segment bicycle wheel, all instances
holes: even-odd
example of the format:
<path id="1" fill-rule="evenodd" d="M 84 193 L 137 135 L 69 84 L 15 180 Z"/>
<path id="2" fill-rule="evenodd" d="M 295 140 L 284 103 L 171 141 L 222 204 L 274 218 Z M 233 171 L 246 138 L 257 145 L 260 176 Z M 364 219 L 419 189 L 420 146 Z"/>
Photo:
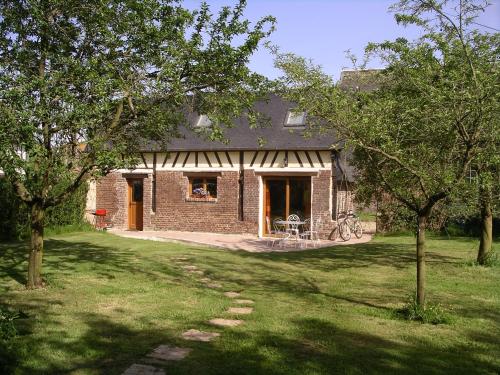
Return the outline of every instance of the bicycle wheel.
<path id="1" fill-rule="evenodd" d="M 351 237 L 351 232 L 349 226 L 347 222 L 344 221 L 339 224 L 339 233 L 341 238 L 345 241 L 349 241 Z"/>
<path id="2" fill-rule="evenodd" d="M 356 238 L 360 239 L 361 238 L 363 233 L 363 229 L 359 221 L 354 224 L 354 233 L 356 237 Z"/>

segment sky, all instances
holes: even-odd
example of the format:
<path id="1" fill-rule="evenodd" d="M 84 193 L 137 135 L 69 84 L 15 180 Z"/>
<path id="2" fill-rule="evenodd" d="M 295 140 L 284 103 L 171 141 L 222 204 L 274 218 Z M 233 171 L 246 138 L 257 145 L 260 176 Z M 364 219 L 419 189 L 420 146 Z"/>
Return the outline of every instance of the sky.
<path id="1" fill-rule="evenodd" d="M 321 65 L 326 73 L 338 79 L 343 68 L 352 68 L 351 62 L 346 56 L 347 49 L 361 57 L 367 43 L 394 39 L 401 36 L 412 39 L 418 36 L 418 30 L 414 28 L 405 28 L 396 24 L 393 13 L 389 13 L 389 7 L 396 1 L 378 0 L 248 0 L 245 17 L 254 22 L 263 16 L 272 15 L 277 19 L 276 30 L 269 38 L 271 44 L 278 46 L 281 52 L 291 52 L 312 59 L 314 63 Z M 251 59 L 250 65 L 251 69 L 270 78 L 277 78 L 281 73 L 273 67 L 273 59 L 269 51 L 262 47 Z M 476 22 L 500 30 L 500 0 L 496 0 Z M 236 0 L 207 0 L 213 12 L 224 5 L 234 5 Z M 201 2 L 197 0 L 186 0 L 185 4 L 190 8 L 196 8 Z"/>

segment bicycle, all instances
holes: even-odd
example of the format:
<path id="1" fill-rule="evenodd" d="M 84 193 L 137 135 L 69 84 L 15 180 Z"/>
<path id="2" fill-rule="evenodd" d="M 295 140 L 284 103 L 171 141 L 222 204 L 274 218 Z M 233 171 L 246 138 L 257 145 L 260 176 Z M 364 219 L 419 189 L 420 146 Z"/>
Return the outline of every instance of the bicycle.
<path id="1" fill-rule="evenodd" d="M 344 212 L 339 213 L 338 224 L 338 231 L 341 238 L 345 241 L 349 241 L 351 238 L 351 233 L 353 233 L 358 239 L 362 237 L 363 231 L 360 220 L 358 216 L 354 214 L 352 210 L 346 211 L 348 212 L 342 211 Z"/>

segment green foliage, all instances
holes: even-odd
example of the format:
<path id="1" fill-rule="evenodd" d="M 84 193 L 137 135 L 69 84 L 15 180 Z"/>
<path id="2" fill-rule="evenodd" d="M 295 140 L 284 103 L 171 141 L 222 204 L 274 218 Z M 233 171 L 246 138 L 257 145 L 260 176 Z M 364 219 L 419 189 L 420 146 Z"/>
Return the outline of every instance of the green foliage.
<path id="1" fill-rule="evenodd" d="M 14 192 L 10 184 L 4 179 L 0 179 L 0 239 L 19 239 L 28 235 L 29 227 L 29 212 L 26 206 L 17 196 Z"/>
<path id="2" fill-rule="evenodd" d="M 497 252 L 493 251 L 490 251 L 487 255 L 482 265 L 486 267 L 499 267 L 500 265 L 500 257 L 499 257 Z"/>
<path id="3" fill-rule="evenodd" d="M 4 179 L 0 179 L 0 212 L 2 212 L 0 219 L 0 239 L 8 240 L 25 238 L 29 236 L 29 211 L 27 206 L 17 196 L 8 182 Z M 47 228 L 47 234 L 79 230 L 89 230 L 90 226 L 84 220 L 87 189 L 87 184 L 83 184 L 76 190 L 74 194 L 61 204 L 47 210 L 45 221 Z"/>
<path id="4" fill-rule="evenodd" d="M 17 335 L 17 330 L 15 326 L 14 321 L 19 318 L 19 314 L 11 312 L 4 308 L 0 307 L 0 373 L 5 374 L 9 374 L 14 373 L 19 363 L 18 352 L 19 351 L 14 341 Z"/>
<path id="5" fill-rule="evenodd" d="M 45 223 L 45 225 L 51 228 L 61 227 L 71 225 L 77 226 L 83 224 L 86 204 L 86 198 L 88 189 L 88 185 L 85 183 L 80 186 L 65 202 L 57 206 L 49 208 L 47 211 L 47 217 Z"/>
<path id="6" fill-rule="evenodd" d="M 19 318 L 19 314 L 11 312 L 4 308 L 0 307 L 0 340 L 6 341 L 13 339 L 17 335 L 17 331 L 14 324 L 14 321 Z"/>
<path id="7" fill-rule="evenodd" d="M 381 59 L 387 67 L 379 71 L 355 70 L 344 80 L 336 84 L 317 67 L 307 60 L 290 54 L 277 54 L 276 65 L 286 73 L 282 80 L 285 94 L 298 103 L 301 109 L 308 111 L 312 127 L 319 132 L 331 132 L 352 146 L 353 157 L 352 161 L 358 172 L 358 194 L 366 198 L 387 194 L 414 212 L 429 215 L 437 202 L 457 192 L 473 160 L 482 154 L 482 140 L 500 134 L 498 117 L 500 98 L 497 83 L 500 79 L 498 65 L 495 61 L 500 47 L 500 34 L 481 33 L 470 28 L 473 16 L 467 7 L 472 1 L 461 2 L 468 15 L 467 21 L 456 28 L 457 16 L 449 19 L 441 16 L 443 2 L 425 2 L 416 0 L 401 2 L 399 11 L 412 17 L 403 18 L 406 23 L 419 19 L 418 26 L 426 25 L 419 40 L 411 42 L 401 38 L 391 41 L 370 44 L 366 50 L 367 58 Z M 498 149 L 490 148 L 488 155 L 498 154 Z M 438 18 L 426 19 L 428 13 L 434 14 Z"/>
<path id="8" fill-rule="evenodd" d="M 14 188 L 17 195 L 30 209 L 34 256 L 30 257 L 28 287 L 41 287 L 41 280 L 43 218 L 45 211 L 64 202 L 89 178 L 106 174 L 117 168 L 133 168 L 137 162 L 137 153 L 145 148 L 166 148 L 169 139 L 179 135 L 178 125 L 188 123 L 189 114 L 207 114 L 212 121 L 208 139 L 223 138 L 222 124 L 231 124 L 233 119 L 252 110 L 255 100 L 267 94 L 269 83 L 266 78 L 250 71 L 247 65 L 251 56 L 274 29 L 274 17 L 264 17 L 252 24 L 243 17 L 246 1 L 241 0 L 233 7 L 222 7 L 218 14 L 212 14 L 207 3 L 202 3 L 199 10 L 192 11 L 183 7 L 181 1 L 147 0 L 104 0 L 90 3 L 76 0 L 32 1 L 15 0 L 2 3 L 0 12 L 0 168 Z M 68 211 L 53 209 L 50 221 L 59 226 L 76 211 L 68 207 Z M 253 121 L 259 116 L 248 116 L 249 122 Z"/>
<path id="9" fill-rule="evenodd" d="M 477 260 L 475 259 L 470 260 L 463 263 L 467 266 L 474 267 L 488 267 L 495 268 L 500 267 L 500 258 L 497 251 L 496 251 L 491 250 L 487 255 L 483 263 L 484 264 L 479 264 Z"/>
<path id="10" fill-rule="evenodd" d="M 428 303 L 424 306 L 417 303 L 416 297 L 415 293 L 408 297 L 408 300 L 403 308 L 396 311 L 397 314 L 407 320 L 420 322 L 434 325 L 441 324 L 450 324 L 452 320 L 451 316 L 446 312 L 440 304 L 436 304 Z"/>
<path id="11" fill-rule="evenodd" d="M 342 80 L 336 83 L 312 62 L 292 54 L 276 54 L 276 65 L 285 72 L 282 82 L 283 90 L 288 99 L 298 104 L 298 109 L 308 111 L 311 129 L 336 135 L 339 142 L 331 147 L 337 150 L 351 146 L 352 163 L 357 173 L 357 194 L 366 201 L 372 199 L 382 201 L 386 195 L 412 212 L 418 221 L 417 262 L 417 301 L 424 305 L 425 271 L 425 230 L 436 206 L 445 199 L 457 197 L 472 163 L 498 165 L 500 138 L 500 93 L 498 86 L 500 75 L 498 60 L 500 49 L 500 33 L 484 33 L 474 29 L 473 21 L 489 4 L 471 0 L 447 1 L 402 0 L 394 6 L 397 23 L 417 25 L 421 31 L 420 37 L 413 42 L 400 37 L 395 40 L 369 44 L 365 50 L 365 62 L 352 72 L 345 72 Z M 364 70 L 370 60 L 381 61 L 386 67 L 380 70 Z"/>
<path id="12" fill-rule="evenodd" d="M 115 168 L 135 166 L 137 159 L 134 153 L 144 148 L 146 139 L 161 147 L 173 136 L 178 135 L 177 126 L 186 122 L 185 114 L 193 112 L 208 114 L 213 124 L 207 137 L 219 138 L 223 137 L 222 124 L 228 124 L 245 109 L 251 109 L 256 98 L 262 96 L 269 86 L 267 79 L 250 71 L 247 65 L 249 58 L 273 29 L 274 18 L 264 17 L 253 24 L 243 18 L 246 1 L 242 0 L 233 7 L 225 7 L 215 16 L 205 2 L 195 12 L 183 8 L 181 2 L 154 0 L 104 0 L 90 6 L 79 1 L 26 1 L 16 0 L 0 6 L 0 145 L 0 167 L 15 187 L 19 197 L 30 205 L 38 202 L 44 208 L 55 206 L 72 194 L 87 177 L 105 174 Z"/>

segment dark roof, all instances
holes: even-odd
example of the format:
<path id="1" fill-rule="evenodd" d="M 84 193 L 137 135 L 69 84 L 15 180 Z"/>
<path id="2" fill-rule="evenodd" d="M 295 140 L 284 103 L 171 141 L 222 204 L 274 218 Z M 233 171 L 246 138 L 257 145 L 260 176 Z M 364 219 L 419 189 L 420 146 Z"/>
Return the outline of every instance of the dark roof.
<path id="1" fill-rule="evenodd" d="M 208 140 L 191 128 L 183 127 L 179 130 L 181 137 L 170 140 L 168 147 L 168 151 L 186 151 L 241 150 L 328 150 L 335 141 L 332 136 L 322 136 L 318 135 L 305 138 L 303 129 L 297 128 L 288 128 L 284 126 L 285 119 L 289 109 L 295 106 L 291 103 L 286 101 L 277 95 L 271 94 L 267 101 L 258 101 L 253 108 L 269 120 L 265 125 L 255 128 L 250 127 L 247 119 L 243 117 L 237 118 L 230 127 L 224 128 L 224 135 L 227 143 Z M 190 114 L 187 121 L 193 126 L 198 121 L 199 114 Z M 144 151 L 150 151 L 156 148 L 151 143 Z"/>

